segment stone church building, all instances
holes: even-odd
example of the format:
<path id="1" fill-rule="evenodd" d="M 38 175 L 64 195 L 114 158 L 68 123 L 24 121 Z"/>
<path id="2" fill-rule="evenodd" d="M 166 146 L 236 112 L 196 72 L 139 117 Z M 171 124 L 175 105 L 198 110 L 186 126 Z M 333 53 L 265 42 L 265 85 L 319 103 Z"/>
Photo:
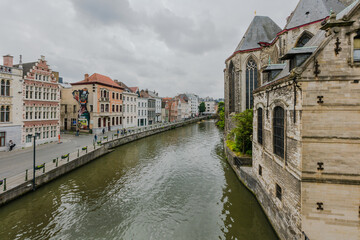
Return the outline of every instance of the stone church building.
<path id="1" fill-rule="evenodd" d="M 253 109 L 253 148 L 252 167 L 247 173 L 239 167 L 240 175 L 256 183 L 248 186 L 255 194 L 281 239 L 360 239 L 360 1 L 332 0 L 300 0 L 295 10 L 290 15 L 285 26 L 282 30 L 269 17 L 255 16 L 244 36 L 235 51 L 226 61 L 226 69 L 224 69 L 226 133 L 232 129 L 232 116 L 247 109 Z"/>

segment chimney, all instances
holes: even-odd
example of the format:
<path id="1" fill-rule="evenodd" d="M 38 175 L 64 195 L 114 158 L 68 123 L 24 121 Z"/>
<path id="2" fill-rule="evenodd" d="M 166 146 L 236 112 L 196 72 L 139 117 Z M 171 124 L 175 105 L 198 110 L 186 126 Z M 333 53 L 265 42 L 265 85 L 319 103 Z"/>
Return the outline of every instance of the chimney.
<path id="1" fill-rule="evenodd" d="M 41 60 L 44 61 L 45 61 L 45 56 L 43 55 L 41 55 Z"/>
<path id="2" fill-rule="evenodd" d="M 4 57 L 3 55 L 3 65 L 9 67 L 13 67 L 13 56 L 9 55 L 5 55 Z"/>
<path id="3" fill-rule="evenodd" d="M 89 80 L 89 74 L 86 73 L 84 76 L 85 77 L 84 80 L 88 82 Z"/>

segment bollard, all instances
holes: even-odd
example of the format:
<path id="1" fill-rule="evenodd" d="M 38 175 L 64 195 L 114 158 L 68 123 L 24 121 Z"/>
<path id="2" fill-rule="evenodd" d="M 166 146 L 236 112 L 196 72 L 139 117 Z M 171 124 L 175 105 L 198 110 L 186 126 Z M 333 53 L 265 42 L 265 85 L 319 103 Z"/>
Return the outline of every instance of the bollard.
<path id="1" fill-rule="evenodd" d="M 88 152 L 87 147 L 86 145 L 86 154 Z"/>
<path id="2" fill-rule="evenodd" d="M 56 159 L 56 167 L 58 167 L 58 156 Z"/>
<path id="3" fill-rule="evenodd" d="M 25 181 L 28 181 L 28 169 L 26 169 Z"/>
<path id="4" fill-rule="evenodd" d="M 3 191 L 6 191 L 6 179 L 5 177 L 3 181 L 4 185 Z"/>
<path id="5" fill-rule="evenodd" d="M 114 135 L 112 133 L 112 141 L 114 139 Z"/>
<path id="6" fill-rule="evenodd" d="M 45 173 L 45 162 L 43 165 L 43 173 Z"/>
<path id="7" fill-rule="evenodd" d="M 67 162 L 69 162 L 69 159 L 70 153 L 68 153 L 68 157 Z"/>
<path id="8" fill-rule="evenodd" d="M 95 142 L 93 143 L 94 147 L 94 151 L 96 147 L 95 145 Z"/>
<path id="9" fill-rule="evenodd" d="M 77 157 L 79 157 L 79 148 L 78 150 Z"/>

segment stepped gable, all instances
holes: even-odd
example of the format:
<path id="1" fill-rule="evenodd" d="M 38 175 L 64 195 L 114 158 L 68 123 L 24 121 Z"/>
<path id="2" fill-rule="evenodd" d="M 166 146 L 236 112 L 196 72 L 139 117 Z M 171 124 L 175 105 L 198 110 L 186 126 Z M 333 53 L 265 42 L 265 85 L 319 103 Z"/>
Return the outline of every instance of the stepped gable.
<path id="1" fill-rule="evenodd" d="M 123 89 L 123 87 L 119 86 L 116 82 L 111 79 L 110 77 L 96 73 L 93 73 L 89 78 L 87 74 L 85 75 L 85 79 L 79 82 L 73 83 L 70 84 L 72 85 L 76 85 L 93 84 L 98 84 L 102 85 L 116 88 Z"/>
<path id="2" fill-rule="evenodd" d="M 281 28 L 270 18 L 266 16 L 255 16 L 245 34 L 235 50 L 235 52 L 255 49 L 260 47 L 258 43 L 261 42 L 271 42 L 277 35 L 281 30 Z"/>
<path id="3" fill-rule="evenodd" d="M 346 5 L 338 0 L 300 0 L 297 6 L 290 16 L 286 25 L 284 29 L 290 29 L 321 20 L 329 16 L 331 11 L 338 13 L 345 9 Z"/>

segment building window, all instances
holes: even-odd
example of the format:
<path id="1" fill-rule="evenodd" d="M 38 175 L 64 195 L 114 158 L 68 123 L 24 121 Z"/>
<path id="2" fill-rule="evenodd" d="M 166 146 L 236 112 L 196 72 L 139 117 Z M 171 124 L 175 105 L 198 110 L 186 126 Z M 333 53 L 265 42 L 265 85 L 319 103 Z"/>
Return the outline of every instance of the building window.
<path id="1" fill-rule="evenodd" d="M 356 37 L 355 35 L 354 42 L 354 62 L 360 62 L 360 31 L 357 35 Z"/>
<path id="2" fill-rule="evenodd" d="M 119 125 L 119 117 L 116 117 L 116 125 Z"/>
<path id="3" fill-rule="evenodd" d="M 98 118 L 98 127 L 101 127 L 101 118 Z"/>
<path id="4" fill-rule="evenodd" d="M 282 198 L 282 189 L 277 183 L 276 185 L 276 196 L 281 202 Z"/>
<path id="5" fill-rule="evenodd" d="M 90 105 L 90 112 L 93 112 L 93 105 Z"/>
<path id="6" fill-rule="evenodd" d="M 257 80 L 258 76 L 257 65 L 255 61 L 251 58 L 247 63 L 246 70 L 246 109 L 251 109 L 253 106 L 253 93 L 252 95 L 253 90 L 257 87 Z"/>
<path id="7" fill-rule="evenodd" d="M 115 105 L 112 105 L 112 112 L 115 112 Z"/>
<path id="8" fill-rule="evenodd" d="M 106 104 L 105 107 L 105 112 L 109 112 L 109 104 Z"/>
<path id="9" fill-rule="evenodd" d="M 112 98 L 115 99 L 115 92 L 112 92 Z"/>
<path id="10" fill-rule="evenodd" d="M 259 165 L 259 169 L 258 172 L 261 177 L 262 175 L 262 167 L 263 166 Z"/>
<path id="11" fill-rule="evenodd" d="M 277 106 L 274 110 L 273 123 L 273 139 L 274 153 L 280 157 L 284 158 L 284 109 L 281 107 Z"/>
<path id="12" fill-rule="evenodd" d="M 258 108 L 258 133 L 257 131 L 258 135 L 258 143 L 262 145 L 263 143 L 263 110 L 262 108 Z"/>
<path id="13" fill-rule="evenodd" d="M 104 112 L 104 104 L 101 104 L 101 112 Z"/>
<path id="14" fill-rule="evenodd" d="M 1 93 L 0 91 L 1 95 L 1 96 L 5 96 L 5 87 L 6 89 L 5 84 L 5 80 L 1 80 Z"/>
<path id="15" fill-rule="evenodd" d="M 119 105 L 116 105 L 116 112 L 119 112 Z"/>
<path id="16" fill-rule="evenodd" d="M 297 42 L 296 47 L 303 47 L 312 37 L 312 35 L 310 33 L 306 32 L 304 32 Z"/>
<path id="17" fill-rule="evenodd" d="M 73 105 L 73 113 L 76 113 L 76 105 Z"/>
<path id="18" fill-rule="evenodd" d="M 4 132 L 0 132 L 0 147 L 4 147 L 6 144 L 6 133 Z"/>
<path id="19" fill-rule="evenodd" d="M 4 107 L 6 106 L 1 106 L 0 113 L 0 122 L 10 122 L 10 107 L 8 106 Z"/>
<path id="20" fill-rule="evenodd" d="M 115 125 L 115 117 L 112 117 L 112 125 Z"/>

